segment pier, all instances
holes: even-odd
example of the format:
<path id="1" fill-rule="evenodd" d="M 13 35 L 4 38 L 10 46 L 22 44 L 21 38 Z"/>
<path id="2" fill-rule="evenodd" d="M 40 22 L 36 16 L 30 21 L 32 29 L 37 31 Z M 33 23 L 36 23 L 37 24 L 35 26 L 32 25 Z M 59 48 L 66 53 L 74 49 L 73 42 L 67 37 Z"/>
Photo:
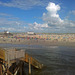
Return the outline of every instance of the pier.
<path id="1" fill-rule="evenodd" d="M 31 66 L 32 66 L 38 69 L 42 69 L 43 65 L 44 64 L 42 64 L 35 59 L 23 50 L 19 50 L 14 48 L 6 49 L 0 48 L 0 75 L 17 75 L 19 71 L 19 75 L 24 75 L 22 74 L 24 70 L 23 68 L 24 64 L 24 63 L 28 63 L 29 64 L 28 68 L 29 66 L 29 75 L 31 75 Z"/>

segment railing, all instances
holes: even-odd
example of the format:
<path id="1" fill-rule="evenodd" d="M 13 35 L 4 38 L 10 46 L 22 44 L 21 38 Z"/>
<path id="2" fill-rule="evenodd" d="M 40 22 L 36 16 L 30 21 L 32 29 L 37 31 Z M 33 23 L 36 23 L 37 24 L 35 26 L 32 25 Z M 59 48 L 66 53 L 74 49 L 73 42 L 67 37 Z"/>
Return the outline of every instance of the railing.
<path id="1" fill-rule="evenodd" d="M 40 63 L 35 59 L 29 55 L 30 54 L 25 53 L 25 60 L 24 61 L 28 63 L 29 63 L 29 58 L 30 60 L 30 64 L 36 68 L 41 69 L 42 69 L 43 65 L 43 64 Z"/>
<path id="2" fill-rule="evenodd" d="M 35 68 L 37 68 L 37 69 L 42 69 L 43 66 L 43 64 L 40 63 L 35 59 L 31 56 L 29 54 L 25 53 L 24 57 L 21 57 L 19 58 L 17 57 L 18 59 L 8 60 L 7 61 L 5 60 L 5 51 L 3 49 L 0 49 L 0 75 L 5 75 L 5 72 L 8 75 L 10 74 L 10 75 L 17 75 L 18 70 L 19 71 L 19 68 L 21 72 L 20 73 L 22 73 L 21 69 L 22 69 L 22 63 L 21 62 L 23 62 L 23 63 L 26 62 L 26 63 L 29 63 L 29 73 L 31 75 L 31 65 L 34 66 Z M 12 72 L 10 72 L 9 68 L 10 68 L 10 66 L 12 66 L 13 63 L 18 63 L 18 65 L 15 67 L 15 69 L 14 69 L 14 74 L 12 74 Z M 11 56 L 8 57 L 7 59 Z M 6 67 L 4 65 L 6 65 Z M 13 69 L 13 67 L 11 67 Z M 4 72 L 2 73 L 2 71 Z M 21 75 L 23 75 L 21 74 Z M 8 62 L 9 61 L 9 62 Z M 18 62 L 19 62 L 19 63 Z"/>

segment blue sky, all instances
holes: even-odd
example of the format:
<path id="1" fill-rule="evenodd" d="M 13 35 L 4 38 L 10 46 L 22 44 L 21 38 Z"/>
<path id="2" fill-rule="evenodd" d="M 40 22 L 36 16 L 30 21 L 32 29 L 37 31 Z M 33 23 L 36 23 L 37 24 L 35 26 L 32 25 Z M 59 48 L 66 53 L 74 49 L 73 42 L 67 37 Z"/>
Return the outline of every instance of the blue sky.
<path id="1" fill-rule="evenodd" d="M 14 32 L 24 32 L 31 31 L 38 32 L 53 33 L 75 33 L 75 0 L 0 0 L 0 31 L 9 30 L 7 31 Z"/>

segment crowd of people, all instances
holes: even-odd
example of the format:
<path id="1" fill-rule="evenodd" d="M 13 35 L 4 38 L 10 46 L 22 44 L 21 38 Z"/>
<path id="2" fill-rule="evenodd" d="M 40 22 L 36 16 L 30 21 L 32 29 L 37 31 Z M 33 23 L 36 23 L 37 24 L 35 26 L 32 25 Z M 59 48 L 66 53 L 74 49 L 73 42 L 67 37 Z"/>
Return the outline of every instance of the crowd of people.
<path id="1" fill-rule="evenodd" d="M 19 35 L 15 35 L 12 37 L 18 39 L 22 39 L 33 40 L 31 39 L 38 40 L 44 40 L 57 41 L 62 41 L 75 42 L 75 34 L 59 34 L 61 35 L 57 34 L 42 34 L 34 35 L 30 35 L 18 34 Z"/>

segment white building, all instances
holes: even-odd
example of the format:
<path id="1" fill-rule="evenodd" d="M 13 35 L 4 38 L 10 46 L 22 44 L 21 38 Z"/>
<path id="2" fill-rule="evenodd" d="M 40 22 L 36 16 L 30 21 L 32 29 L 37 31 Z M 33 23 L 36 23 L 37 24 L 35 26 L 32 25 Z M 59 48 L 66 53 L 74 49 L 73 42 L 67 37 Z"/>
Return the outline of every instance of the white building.
<path id="1" fill-rule="evenodd" d="M 4 33 L 9 34 L 11 32 L 7 31 L 4 31 Z"/>
<path id="2" fill-rule="evenodd" d="M 27 32 L 28 35 L 35 35 L 35 33 L 33 32 Z"/>

